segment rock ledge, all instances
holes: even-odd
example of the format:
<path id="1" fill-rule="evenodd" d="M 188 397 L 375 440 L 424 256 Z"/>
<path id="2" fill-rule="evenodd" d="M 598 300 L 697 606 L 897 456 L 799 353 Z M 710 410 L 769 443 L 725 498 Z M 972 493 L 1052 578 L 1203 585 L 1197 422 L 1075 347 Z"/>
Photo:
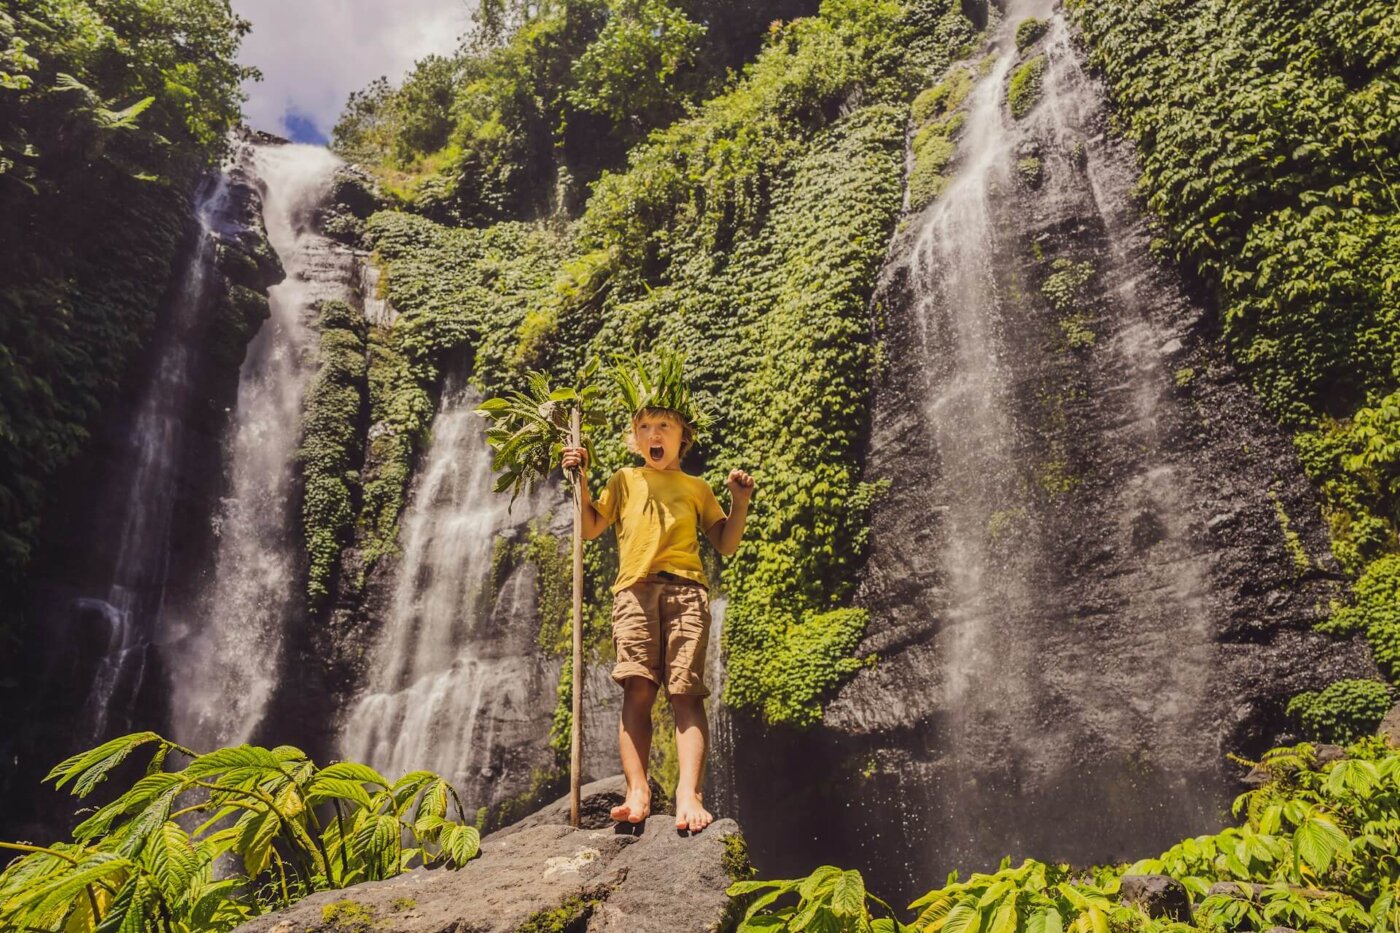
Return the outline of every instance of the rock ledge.
<path id="1" fill-rule="evenodd" d="M 517 930 L 652 933 L 713 933 L 729 926 L 729 850 L 736 845 L 725 837 L 740 836 L 736 821 L 722 818 L 694 836 L 678 833 L 671 815 L 655 815 L 639 826 L 577 829 L 536 818 L 559 813 L 559 801 L 529 817 L 482 839 L 482 855 L 458 871 L 418 869 L 387 880 L 311 895 L 284 912 L 263 916 L 239 928 L 239 933 L 506 933 Z M 584 811 L 596 811 L 602 798 L 616 794 L 619 776 L 584 786 Z"/>

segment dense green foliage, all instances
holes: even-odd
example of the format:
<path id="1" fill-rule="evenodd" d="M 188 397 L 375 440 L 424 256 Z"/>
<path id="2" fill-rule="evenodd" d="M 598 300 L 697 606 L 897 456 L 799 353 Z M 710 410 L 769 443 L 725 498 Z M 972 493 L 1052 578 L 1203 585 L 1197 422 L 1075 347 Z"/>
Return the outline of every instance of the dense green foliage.
<path id="1" fill-rule="evenodd" d="M 776 723 L 809 724 L 820 718 L 820 698 L 864 661 L 849 657 L 864 628 L 864 612 L 841 607 L 851 592 L 866 536 L 866 509 L 876 489 L 859 481 L 859 443 L 866 419 L 872 363 L 869 295 L 897 211 L 906 99 L 970 39 L 971 29 L 955 7 L 861 1 L 824 4 L 820 16 L 795 21 L 778 31 L 739 84 L 633 152 L 628 172 L 603 176 L 580 223 L 579 255 L 598 287 L 564 295 L 535 332 L 540 353 L 564 363 L 577 354 L 664 343 L 685 351 L 691 384 L 715 401 L 716 424 L 701 454 L 707 477 L 716 487 L 731 466 L 752 471 L 759 485 L 740 550 L 723 571 L 729 597 L 724 638 L 729 661 L 726 700 Z M 593 482 L 631 461 L 620 443 L 600 446 Z M 839 105 L 859 90 L 864 103 L 843 116 Z"/>
<path id="2" fill-rule="evenodd" d="M 396 551 L 398 527 L 415 457 L 427 440 L 445 366 L 468 353 L 482 382 L 502 384 L 515 348 L 515 333 L 530 306 L 546 291 L 563 250 L 560 237 L 546 229 L 508 222 L 483 229 L 451 230 L 406 213 L 377 213 L 366 226 L 383 274 L 380 288 L 401 313 L 392 327 L 369 326 L 365 347 L 368 363 L 359 370 L 347 354 L 349 335 L 341 335 L 337 391 L 309 397 L 306 425 L 353 419 L 351 389 L 360 384 L 368 405 L 369 430 L 365 436 L 362 466 L 336 429 L 337 476 L 324 476 L 329 495 L 315 514 L 305 513 L 304 533 L 308 542 L 322 542 L 328 560 L 335 552 L 331 542 L 345 542 L 344 503 L 356 505 L 353 524 L 361 559 L 350 583 L 356 589 L 377 560 Z M 320 579 L 329 580 L 334 564 L 326 563 Z M 312 588 L 318 577 L 313 553 Z"/>
<path id="3" fill-rule="evenodd" d="M 1049 21 L 1029 17 L 1018 23 L 1015 35 L 1015 43 L 1018 51 L 1024 51 L 1040 39 L 1048 31 Z"/>
<path id="4" fill-rule="evenodd" d="M 1043 75 L 1047 62 L 1043 55 L 1037 55 L 1029 59 L 1013 71 L 1007 86 L 1007 104 L 1013 117 L 1020 118 L 1029 112 L 1039 100 Z"/>
<path id="5" fill-rule="evenodd" d="M 1344 679 L 1331 684 L 1321 691 L 1309 691 L 1298 694 L 1288 703 L 1287 714 L 1296 717 L 1309 740 L 1332 743 L 1349 743 L 1364 735 L 1372 734 L 1393 704 L 1390 687 L 1384 683 L 1372 680 Z"/>
<path id="6" fill-rule="evenodd" d="M 701 100 L 720 90 L 729 73 L 753 55 L 771 20 L 812 12 L 813 0 L 788 0 L 759 4 L 728 0 L 548 0 L 542 3 L 482 4 L 474 33 L 454 56 L 424 58 L 397 89 L 383 79 L 353 96 L 332 137 L 336 150 L 374 169 L 392 195 L 426 215 L 446 221 L 479 223 L 577 205 L 599 171 L 623 163 L 628 149 L 655 128 L 669 124 Z"/>
<path id="7" fill-rule="evenodd" d="M 468 823 L 451 785 L 430 771 L 413 771 L 392 783 L 367 766 L 341 761 L 320 769 L 297 748 L 231 747 L 200 755 L 150 732 L 122 736 L 58 764 L 47 777 L 59 788 L 71 783 L 74 795 L 85 798 L 139 747 L 154 746 L 143 776 L 115 799 L 90 813 L 73 831 L 73 841 L 46 846 L 0 843 L 0 847 L 23 853 L 0 873 L 0 923 L 5 929 L 185 933 L 230 930 L 259 913 L 284 907 L 308 893 L 390 877 L 417 865 L 461 866 L 478 854 L 480 832 Z M 191 831 L 179 821 L 197 816 L 203 820 Z M 181 757 L 189 759 L 182 768 L 167 770 L 168 763 Z M 457 820 L 448 819 L 450 805 L 456 808 Z"/>
<path id="8" fill-rule="evenodd" d="M 1226 343 L 1270 409 L 1294 429 L 1302 463 L 1322 491 L 1336 557 L 1346 571 L 1357 576 L 1354 605 L 1336 608 L 1330 629 L 1367 631 L 1381 666 L 1392 677 L 1400 676 L 1400 564 L 1395 560 L 1400 426 L 1400 207 L 1396 188 L 1400 167 L 1400 10 L 1386 0 L 1330 0 L 1305 6 L 1271 0 L 1260 3 L 1073 0 L 1071 11 L 1119 106 L 1118 126 L 1137 145 L 1143 164 L 1142 191 L 1162 222 L 1162 245 L 1220 293 Z"/>
<path id="9" fill-rule="evenodd" d="M 739 930 L 919 931 L 994 931 L 998 933 L 1091 933 L 1114 930 L 1172 933 L 1195 931 L 1265 930 L 1276 925 L 1293 929 L 1382 933 L 1400 925 L 1400 751 L 1370 738 L 1349 748 L 1347 758 L 1323 763 L 1309 744 L 1273 750 L 1259 764 L 1271 777 L 1267 783 L 1238 797 L 1233 810 L 1242 822 L 1217 834 L 1186 839 L 1157 858 L 1124 865 L 1078 869 L 1031 860 L 959 881 L 957 876 L 908 905 L 913 917 L 905 924 L 887 905 L 867 893 L 859 873 L 826 865 L 802 880 L 737 882 L 728 889 L 735 896 L 757 894 Z M 1181 882 L 1191 902 L 1191 921 L 1156 918 L 1120 897 L 1123 875 L 1164 874 Z"/>
<path id="10" fill-rule="evenodd" d="M 948 169 L 955 153 L 956 138 L 963 125 L 965 115 L 961 108 L 976 79 L 974 70 L 960 65 L 953 67 L 942 81 L 920 93 L 913 102 L 912 115 L 915 131 L 911 145 L 914 162 L 908 181 L 909 206 L 911 210 L 918 210 L 940 195 L 950 180 Z"/>
<path id="11" fill-rule="evenodd" d="M 330 592 L 331 577 L 342 547 L 349 543 L 355 507 L 352 488 L 363 453 L 362 413 L 365 404 L 366 354 L 366 324 L 363 316 L 342 301 L 326 301 L 319 306 L 319 366 L 307 392 L 301 442 L 297 455 L 303 481 L 302 520 L 304 547 L 309 559 L 307 586 L 308 603 L 313 612 Z"/>
<path id="12" fill-rule="evenodd" d="M 238 82 L 249 72 L 233 63 L 236 47 L 248 25 L 232 15 L 224 0 L 21 0 L 0 10 L 0 369 L 0 573 L 11 577 L 27 560 L 52 479 L 84 447 L 91 424 L 124 376 L 125 368 L 151 328 L 189 214 L 189 197 L 199 170 L 213 162 L 239 112 Z"/>
<path id="13" fill-rule="evenodd" d="M 377 214 L 369 223 L 393 303 L 403 312 L 401 346 L 414 355 L 472 346 L 474 379 L 490 393 L 520 383 L 515 373 L 528 365 L 566 379 L 588 358 L 665 343 L 685 352 L 690 383 L 713 404 L 717 417 L 711 440 L 692 462 L 716 485 L 731 466 L 753 470 L 760 484 L 742 547 L 723 573 L 728 607 L 729 701 L 781 723 L 808 724 L 819 718 L 821 696 L 864 661 L 849 657 L 864 627 L 865 613 L 846 607 L 865 542 L 867 508 L 877 488 L 860 482 L 859 444 L 866 420 L 872 364 L 870 294 L 898 208 L 907 100 L 970 46 L 974 33 L 957 6 L 943 1 L 830 0 L 818 15 L 775 26 L 760 54 L 733 86 L 633 150 L 626 170 L 602 175 L 571 239 L 572 259 L 552 263 L 554 284 L 528 307 L 500 304 L 490 327 L 472 328 L 461 322 L 489 320 L 454 291 L 480 267 L 447 252 L 525 228 L 507 224 L 476 230 L 446 230 L 407 215 Z M 629 460 L 620 415 L 612 430 L 595 435 L 594 488 Z M 589 547 L 590 613 L 605 613 L 613 558 L 607 545 Z"/>

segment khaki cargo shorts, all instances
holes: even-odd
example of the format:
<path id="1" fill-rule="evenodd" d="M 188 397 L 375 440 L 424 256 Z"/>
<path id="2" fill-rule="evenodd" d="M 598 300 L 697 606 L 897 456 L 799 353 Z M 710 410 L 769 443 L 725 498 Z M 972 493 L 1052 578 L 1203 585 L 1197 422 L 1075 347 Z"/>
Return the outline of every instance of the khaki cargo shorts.
<path id="1" fill-rule="evenodd" d="M 653 576 L 615 593 L 612 617 L 613 640 L 617 659 L 611 677 L 621 686 L 630 676 L 640 676 L 665 688 L 668 695 L 709 696 L 711 691 L 704 681 L 704 671 L 711 619 L 707 588 L 697 583 L 655 582 Z"/>

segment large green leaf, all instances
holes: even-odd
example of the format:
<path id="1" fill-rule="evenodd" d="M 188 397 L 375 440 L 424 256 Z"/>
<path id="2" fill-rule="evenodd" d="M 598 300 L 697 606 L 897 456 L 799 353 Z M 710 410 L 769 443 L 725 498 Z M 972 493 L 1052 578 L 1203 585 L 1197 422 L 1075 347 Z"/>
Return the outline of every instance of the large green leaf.
<path id="1" fill-rule="evenodd" d="M 831 910 L 839 918 L 854 918 L 863 917 L 865 913 L 865 900 L 866 892 L 863 878 L 858 870 L 846 870 L 837 878 L 831 894 Z"/>
<path id="2" fill-rule="evenodd" d="M 74 781 L 73 792 L 75 796 L 84 797 L 136 748 L 153 741 L 162 741 L 158 735 L 152 732 L 141 732 L 120 737 L 107 742 L 96 748 L 73 756 L 55 766 L 43 780 L 56 782 L 55 787 L 60 789 L 70 781 Z"/>

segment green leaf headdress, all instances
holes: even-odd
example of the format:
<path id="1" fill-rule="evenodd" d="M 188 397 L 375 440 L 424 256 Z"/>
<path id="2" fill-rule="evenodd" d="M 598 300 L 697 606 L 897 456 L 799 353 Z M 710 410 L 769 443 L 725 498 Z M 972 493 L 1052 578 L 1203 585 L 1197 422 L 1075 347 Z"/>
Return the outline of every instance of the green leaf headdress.
<path id="1" fill-rule="evenodd" d="M 711 417 L 697 402 L 684 377 L 684 356 L 676 350 L 660 346 L 645 356 L 635 352 L 613 354 L 614 363 L 609 372 L 616 387 L 619 399 L 627 411 L 629 418 L 645 408 L 660 408 L 674 410 L 690 426 L 697 441 L 711 423 Z"/>
<path id="2" fill-rule="evenodd" d="M 594 358 L 579 372 L 574 385 L 551 389 L 547 374 L 538 371 L 527 374 L 525 389 L 512 391 L 482 403 L 474 410 L 493 422 L 487 433 L 487 442 L 495 452 L 492 469 L 501 472 L 494 487 L 495 493 L 510 489 L 512 505 L 522 491 L 545 479 L 562 455 L 562 449 L 569 440 L 571 410 L 580 408 L 584 426 L 598 426 L 606 423 L 595 402 L 600 390 L 593 380 L 599 364 Z M 585 433 L 581 443 L 592 453 Z"/>

